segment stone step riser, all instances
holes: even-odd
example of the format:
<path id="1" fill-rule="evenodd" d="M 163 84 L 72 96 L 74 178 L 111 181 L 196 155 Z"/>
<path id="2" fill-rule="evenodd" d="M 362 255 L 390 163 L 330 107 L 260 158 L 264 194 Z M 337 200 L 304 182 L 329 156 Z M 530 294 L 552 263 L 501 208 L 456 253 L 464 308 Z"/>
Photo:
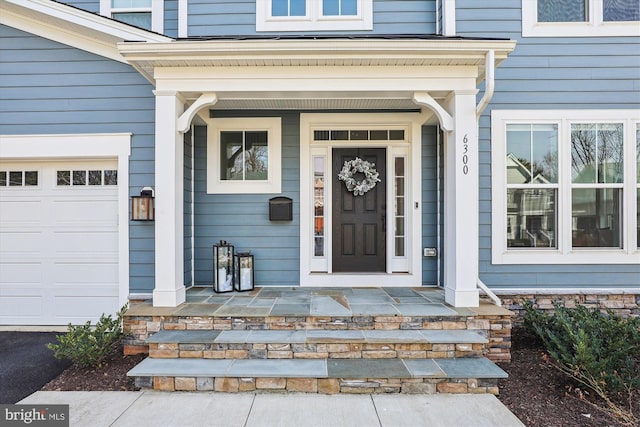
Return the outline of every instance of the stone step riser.
<path id="1" fill-rule="evenodd" d="M 484 344 L 478 343 L 443 344 L 419 343 L 392 343 L 388 344 L 358 343 L 314 343 L 300 344 L 278 343 L 271 344 L 259 343 L 238 344 L 234 343 L 225 344 L 221 343 L 201 344 L 150 343 L 149 348 L 149 357 L 154 358 L 193 358 L 216 359 L 330 359 L 338 358 L 347 359 L 379 359 L 402 358 L 406 359 L 433 358 L 451 358 L 478 357 L 482 356 L 485 349 Z"/>
<path id="2" fill-rule="evenodd" d="M 258 391 L 269 392 L 298 392 L 328 394 L 360 394 L 383 393 L 426 394 L 443 393 L 449 394 L 460 393 L 487 393 L 498 395 L 498 379 L 486 378 L 446 378 L 384 378 L 348 379 L 324 378 L 248 377 L 181 377 L 155 376 L 153 377 L 136 377 L 135 386 L 163 391 L 212 391 L 229 393 Z"/>

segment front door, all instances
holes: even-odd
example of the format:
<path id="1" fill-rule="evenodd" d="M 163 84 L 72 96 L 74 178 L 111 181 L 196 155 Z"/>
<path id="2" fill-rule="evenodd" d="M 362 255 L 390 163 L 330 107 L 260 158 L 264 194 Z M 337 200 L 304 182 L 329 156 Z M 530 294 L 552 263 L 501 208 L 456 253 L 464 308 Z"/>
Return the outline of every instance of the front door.
<path id="1" fill-rule="evenodd" d="M 333 157 L 332 174 L 333 178 L 332 201 L 332 271 L 337 272 L 386 272 L 386 148 L 333 148 Z M 345 163 L 357 157 L 374 164 L 380 181 L 371 189 L 362 195 L 354 195 L 338 177 Z M 355 173 L 354 178 L 359 181 L 364 178 L 364 173 Z"/>

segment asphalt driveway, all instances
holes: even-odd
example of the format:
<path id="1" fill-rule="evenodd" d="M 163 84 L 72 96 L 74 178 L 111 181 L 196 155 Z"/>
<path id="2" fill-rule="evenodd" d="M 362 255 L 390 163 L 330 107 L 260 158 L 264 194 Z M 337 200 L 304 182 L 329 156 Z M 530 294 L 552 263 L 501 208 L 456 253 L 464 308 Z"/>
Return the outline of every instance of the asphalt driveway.
<path id="1" fill-rule="evenodd" d="M 54 378 L 71 364 L 69 361 L 60 361 L 54 358 L 53 352 L 46 347 L 46 343 L 55 342 L 56 333 L 48 332 L 28 332 L 0 331 L 0 404 L 13 404 L 38 390 L 49 381 Z"/>

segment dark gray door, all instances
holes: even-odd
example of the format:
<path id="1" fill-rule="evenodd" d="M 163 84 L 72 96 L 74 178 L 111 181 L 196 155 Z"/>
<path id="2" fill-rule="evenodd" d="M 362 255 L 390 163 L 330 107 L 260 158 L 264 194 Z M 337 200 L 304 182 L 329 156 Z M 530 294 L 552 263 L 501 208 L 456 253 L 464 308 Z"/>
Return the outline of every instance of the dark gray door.
<path id="1" fill-rule="evenodd" d="M 333 174 L 332 227 L 332 271 L 337 272 L 386 272 L 386 150 L 382 148 L 334 148 L 332 170 Z M 363 195 L 354 196 L 352 192 L 348 191 L 344 183 L 337 178 L 345 162 L 357 157 L 375 164 L 375 168 L 378 172 L 380 181 L 375 187 Z"/>

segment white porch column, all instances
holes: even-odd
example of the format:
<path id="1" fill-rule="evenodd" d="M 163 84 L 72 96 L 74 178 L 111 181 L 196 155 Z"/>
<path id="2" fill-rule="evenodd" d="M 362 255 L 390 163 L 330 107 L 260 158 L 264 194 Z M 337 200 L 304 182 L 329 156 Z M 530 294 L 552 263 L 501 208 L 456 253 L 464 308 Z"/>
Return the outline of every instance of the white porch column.
<path id="1" fill-rule="evenodd" d="M 477 307 L 479 303 L 479 293 L 476 286 L 478 276 L 479 236 L 479 172 L 475 90 L 473 91 L 456 91 L 450 105 L 454 123 L 453 131 L 447 133 L 444 147 L 445 165 L 444 190 L 444 234 L 445 238 L 444 273 L 445 297 L 446 302 L 456 307 Z"/>
<path id="2" fill-rule="evenodd" d="M 186 297 L 184 282 L 183 201 L 183 155 L 184 149 L 183 134 L 177 130 L 177 120 L 183 111 L 183 105 L 175 92 L 155 91 L 156 98 L 155 153 L 155 287 L 153 293 L 153 306 L 174 307 L 184 302 Z"/>

